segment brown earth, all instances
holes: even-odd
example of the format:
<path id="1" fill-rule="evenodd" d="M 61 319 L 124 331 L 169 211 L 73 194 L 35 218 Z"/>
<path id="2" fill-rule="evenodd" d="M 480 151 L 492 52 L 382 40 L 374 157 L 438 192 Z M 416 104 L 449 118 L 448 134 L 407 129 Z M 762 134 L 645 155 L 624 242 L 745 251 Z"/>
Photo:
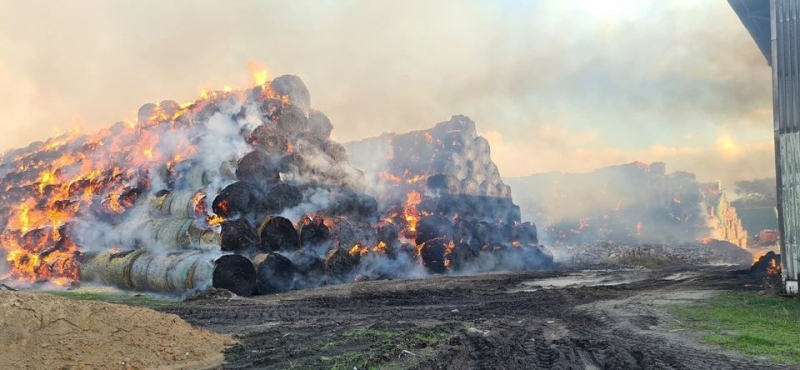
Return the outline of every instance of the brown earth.
<path id="1" fill-rule="evenodd" d="M 157 312 L 146 308 L 139 308 L 101 302 L 78 301 L 42 293 L 0 291 L 0 369 L 150 369 L 213 368 L 222 363 L 224 348 L 234 342 L 230 336 L 217 334 L 193 327 L 174 315 Z"/>
<path id="2" fill-rule="evenodd" d="M 443 276 L 429 279 L 363 282 L 254 298 L 215 299 L 195 301 L 158 309 L 177 314 L 189 322 L 218 332 L 235 334 L 241 342 L 226 352 L 225 369 L 355 369 L 378 368 L 453 369 L 752 369 L 778 369 L 787 367 L 762 360 L 748 358 L 698 343 L 694 334 L 674 329 L 675 321 L 662 305 L 701 301 L 721 290 L 745 289 L 758 283 L 757 279 L 728 267 L 696 267 L 532 273 L 489 274 L 476 276 Z"/>

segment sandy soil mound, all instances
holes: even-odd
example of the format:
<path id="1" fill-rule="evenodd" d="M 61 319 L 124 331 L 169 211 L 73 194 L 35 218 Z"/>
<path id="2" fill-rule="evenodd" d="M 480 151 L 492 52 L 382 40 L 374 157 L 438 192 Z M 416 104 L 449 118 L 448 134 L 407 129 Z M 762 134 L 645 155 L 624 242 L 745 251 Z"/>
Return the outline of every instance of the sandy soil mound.
<path id="1" fill-rule="evenodd" d="M 233 343 L 233 338 L 193 327 L 175 315 L 161 313 L 145 308 L 138 308 L 101 302 L 77 301 L 41 293 L 0 291 L 0 369 L 100 369 L 104 368 L 125 369 L 184 369 L 208 368 L 222 363 L 224 347 Z"/>

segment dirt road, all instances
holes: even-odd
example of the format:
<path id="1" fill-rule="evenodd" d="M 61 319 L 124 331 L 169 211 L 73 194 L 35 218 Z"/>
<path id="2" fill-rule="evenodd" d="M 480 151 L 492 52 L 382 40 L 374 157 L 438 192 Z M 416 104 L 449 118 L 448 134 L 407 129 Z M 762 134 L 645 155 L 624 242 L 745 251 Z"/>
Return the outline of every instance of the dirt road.
<path id="1" fill-rule="evenodd" d="M 312 369 L 412 368 L 429 369 L 709 369 L 777 369 L 786 367 L 763 361 L 750 359 L 699 344 L 690 334 L 672 329 L 674 322 L 663 305 L 704 299 L 720 289 L 744 289 L 753 279 L 724 267 L 692 267 L 649 270 L 644 269 L 544 273 L 494 274 L 461 277 L 449 276 L 418 280 L 364 282 L 248 299 L 200 301 L 159 309 L 179 315 L 191 323 L 219 332 L 237 334 L 242 343 L 226 352 L 227 368 Z"/>

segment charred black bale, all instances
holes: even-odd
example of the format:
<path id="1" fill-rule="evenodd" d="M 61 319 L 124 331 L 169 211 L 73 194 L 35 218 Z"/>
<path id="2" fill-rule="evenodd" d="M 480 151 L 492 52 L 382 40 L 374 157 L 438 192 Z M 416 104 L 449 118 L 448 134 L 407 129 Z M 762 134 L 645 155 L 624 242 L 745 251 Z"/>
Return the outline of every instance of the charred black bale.
<path id="1" fill-rule="evenodd" d="M 245 219 L 242 218 L 234 220 L 226 220 L 221 225 L 221 230 L 220 234 L 221 240 L 220 246 L 222 251 L 230 251 L 238 253 L 242 253 L 247 251 L 256 249 L 258 246 L 258 239 L 254 231 L 252 225 Z"/>
<path id="2" fill-rule="evenodd" d="M 291 290 L 295 276 L 295 267 L 290 259 L 279 253 L 274 252 L 264 255 L 259 255 L 254 260 L 256 267 L 256 285 L 258 294 L 269 294 L 285 292 Z"/>

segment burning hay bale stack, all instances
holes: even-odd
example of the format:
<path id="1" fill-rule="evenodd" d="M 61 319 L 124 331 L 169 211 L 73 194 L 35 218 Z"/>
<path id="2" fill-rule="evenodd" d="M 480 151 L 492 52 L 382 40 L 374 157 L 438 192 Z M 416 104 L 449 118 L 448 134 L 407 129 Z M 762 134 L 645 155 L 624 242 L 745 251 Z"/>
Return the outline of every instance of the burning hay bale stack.
<path id="1" fill-rule="evenodd" d="M 409 240 L 417 249 L 417 254 L 429 272 L 493 269 L 497 266 L 517 268 L 535 268 L 549 265 L 553 260 L 538 244 L 536 226 L 530 223 L 521 223 L 519 207 L 512 202 L 511 188 L 502 181 L 497 166 L 492 162 L 489 142 L 483 137 L 477 135 L 475 123 L 465 116 L 454 116 L 448 121 L 439 123 L 430 129 L 400 134 L 389 134 L 346 144 L 354 165 L 365 171 L 367 182 L 375 185 L 369 190 L 379 201 L 381 211 L 400 234 L 401 239 Z"/>
<path id="2" fill-rule="evenodd" d="M 10 273 L 0 279 L 65 284 L 91 280 L 130 289 L 180 292 L 212 286 L 226 288 L 244 296 L 255 291 L 255 267 L 230 253 L 253 257 L 261 253 L 298 251 L 305 235 L 297 233 L 293 222 L 308 212 L 330 217 L 344 215 L 353 220 L 368 223 L 378 220 L 377 201 L 363 193 L 363 175 L 349 165 L 344 147 L 330 139 L 332 125 L 323 113 L 310 108 L 310 95 L 299 77 L 283 76 L 244 91 L 205 92 L 196 102 L 184 104 L 169 101 L 141 106 L 137 122 L 119 123 L 94 135 L 65 135 L 5 153 L 0 160 L 0 239 L 3 259 L 10 265 Z M 305 238 L 311 240 L 314 232 L 306 231 Z"/>
<path id="3" fill-rule="evenodd" d="M 517 199 L 543 227 L 549 243 L 560 245 L 581 245 L 599 240 L 619 244 L 667 243 L 672 245 L 709 239 L 724 240 L 744 248 L 745 233 L 734 209 L 729 206 L 719 185 L 712 186 L 698 182 L 694 174 L 681 171 L 666 174 L 666 165 L 662 163 L 647 164 L 636 162 L 627 164 L 602 168 L 590 173 L 580 174 L 556 173 L 541 174 L 507 180 L 518 188 L 525 188 L 526 192 Z"/>
<path id="4" fill-rule="evenodd" d="M 71 284 L 94 282 L 129 289 L 179 293 L 212 287 L 227 289 L 239 295 L 264 294 L 357 280 L 417 276 L 423 273 L 422 264 L 430 273 L 540 267 L 553 261 L 539 248 L 535 225 L 520 223 L 519 211 L 490 157 L 488 141 L 476 135 L 474 123 L 461 115 L 430 130 L 392 136 L 392 162 L 377 175 L 383 187 L 365 187 L 366 176 L 348 162 L 367 154 L 350 152 L 329 137 L 334 126 L 323 113 L 311 108 L 310 94 L 298 77 L 285 75 L 243 91 L 204 92 L 196 102 L 180 104 L 169 100 L 140 107 L 137 122 L 118 123 L 93 135 L 68 134 L 3 154 L 0 165 L 0 256 L 10 265 L 0 282 Z"/>
<path id="5" fill-rule="evenodd" d="M 707 212 L 711 229 L 711 235 L 720 240 L 725 240 L 737 245 L 741 248 L 747 248 L 747 232 L 738 216 L 736 208 L 731 205 L 725 193 L 721 188 L 719 182 L 701 184 L 702 191 L 706 201 Z"/>

